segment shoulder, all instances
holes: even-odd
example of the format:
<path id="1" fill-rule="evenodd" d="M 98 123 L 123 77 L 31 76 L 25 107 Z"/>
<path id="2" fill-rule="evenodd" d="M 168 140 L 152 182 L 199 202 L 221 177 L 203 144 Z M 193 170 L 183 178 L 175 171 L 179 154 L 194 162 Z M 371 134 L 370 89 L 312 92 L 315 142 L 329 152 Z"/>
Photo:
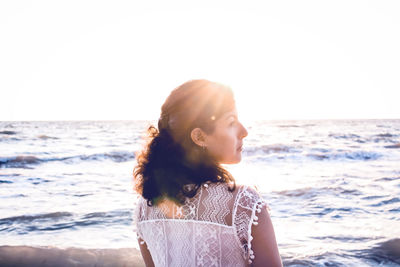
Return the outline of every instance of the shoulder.
<path id="1" fill-rule="evenodd" d="M 244 198 L 248 198 L 256 200 L 262 199 L 262 197 L 258 190 L 253 186 L 251 186 L 239 184 L 238 186 L 237 184 L 237 190 L 239 197 Z"/>
<path id="2" fill-rule="evenodd" d="M 255 186 L 243 184 L 236 184 L 236 189 L 234 190 L 242 191 L 246 191 L 253 194 L 259 194 L 259 192 L 257 188 Z"/>
<path id="3" fill-rule="evenodd" d="M 242 185 L 238 185 L 237 188 L 237 194 L 235 204 L 235 214 L 240 210 L 244 211 L 246 210 L 250 212 L 254 212 L 259 210 L 264 206 L 268 206 L 266 202 L 263 198 L 259 192 L 255 187 L 251 186 Z"/>
<path id="4" fill-rule="evenodd" d="M 135 201 L 136 207 L 134 208 L 135 212 L 134 215 L 136 220 L 139 221 L 143 220 L 144 214 L 144 210 L 147 204 L 146 198 L 145 200 L 139 193 Z"/>
<path id="5" fill-rule="evenodd" d="M 139 206 L 144 204 L 142 203 L 147 203 L 146 199 L 142 196 L 143 195 L 138 194 L 136 196 L 135 203 Z"/>
<path id="6" fill-rule="evenodd" d="M 263 199 L 258 191 L 255 187 L 244 185 L 237 185 L 237 197 L 235 202 L 235 206 L 233 214 L 233 224 L 236 230 L 237 236 L 239 240 L 243 250 L 243 254 L 244 258 L 249 259 L 251 254 L 252 226 L 254 225 L 258 225 L 258 216 L 262 209 L 265 204 Z"/>
<path id="7" fill-rule="evenodd" d="M 238 185 L 239 188 L 243 188 L 241 189 L 251 194 L 259 195 L 259 191 L 258 190 L 255 186 L 247 185 Z"/>

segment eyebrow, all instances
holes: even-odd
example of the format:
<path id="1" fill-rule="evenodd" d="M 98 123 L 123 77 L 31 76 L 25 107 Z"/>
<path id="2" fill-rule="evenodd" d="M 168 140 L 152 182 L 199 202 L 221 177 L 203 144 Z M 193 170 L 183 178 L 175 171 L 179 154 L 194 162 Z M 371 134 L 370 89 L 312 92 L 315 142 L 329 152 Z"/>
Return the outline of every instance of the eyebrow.
<path id="1" fill-rule="evenodd" d="M 232 116 L 235 120 L 236 119 L 238 118 L 236 114 L 232 114 L 228 115 L 225 119 L 226 120 L 230 119 Z"/>

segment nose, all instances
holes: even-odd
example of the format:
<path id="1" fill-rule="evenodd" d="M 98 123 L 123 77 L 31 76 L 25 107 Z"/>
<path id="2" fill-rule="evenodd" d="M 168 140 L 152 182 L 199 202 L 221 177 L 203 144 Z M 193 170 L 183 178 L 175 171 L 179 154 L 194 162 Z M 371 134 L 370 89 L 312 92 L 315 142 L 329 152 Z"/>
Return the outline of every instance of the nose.
<path id="1" fill-rule="evenodd" d="M 247 130 L 243 125 L 244 124 L 240 124 L 241 126 L 240 138 L 242 139 L 246 137 L 248 135 L 248 131 Z"/>

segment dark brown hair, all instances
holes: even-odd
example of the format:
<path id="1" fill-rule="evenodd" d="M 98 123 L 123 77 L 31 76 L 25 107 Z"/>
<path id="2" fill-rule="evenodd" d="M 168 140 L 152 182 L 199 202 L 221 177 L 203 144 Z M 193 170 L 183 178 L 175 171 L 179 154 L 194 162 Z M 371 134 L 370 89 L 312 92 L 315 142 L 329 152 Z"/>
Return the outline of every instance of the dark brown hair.
<path id="1" fill-rule="evenodd" d="M 135 190 L 147 200 L 148 205 L 158 204 L 156 202 L 165 196 L 179 204 L 183 204 L 186 197 L 193 197 L 201 185 L 206 182 L 216 182 L 231 183 L 229 190 L 235 190 L 235 181 L 231 174 L 217 162 L 203 149 L 194 143 L 191 137 L 191 131 L 196 128 L 200 128 L 209 135 L 215 130 L 215 121 L 225 113 L 233 109 L 235 105 L 232 91 L 229 87 L 205 80 L 192 80 L 183 84 L 172 91 L 161 108 L 161 115 L 158 122 L 158 129 L 151 125 L 147 131 L 149 140 L 146 146 L 137 156 L 137 164 L 134 169 Z"/>

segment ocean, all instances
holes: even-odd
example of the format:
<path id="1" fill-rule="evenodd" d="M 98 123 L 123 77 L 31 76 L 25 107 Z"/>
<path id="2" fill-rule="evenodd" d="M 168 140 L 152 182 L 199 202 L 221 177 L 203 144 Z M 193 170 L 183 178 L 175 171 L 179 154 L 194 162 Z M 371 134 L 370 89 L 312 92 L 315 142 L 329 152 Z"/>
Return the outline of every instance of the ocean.
<path id="1" fill-rule="evenodd" d="M 285 266 L 400 266 L 400 120 L 303 120 L 259 121 L 244 123 L 250 133 L 244 142 L 242 163 L 226 166 L 239 183 L 255 186 L 269 204 L 280 252 Z M 78 254 L 93 255 L 98 261 L 100 254 L 110 256 L 103 263 L 91 266 L 126 266 L 131 258 L 122 263 L 121 257 L 135 251 L 138 247 L 132 216 L 136 203 L 136 196 L 133 191 L 132 172 L 135 161 L 135 154 L 143 145 L 142 138 L 151 121 L 56 121 L 28 122 L 0 122 L 0 266 L 7 266 L 6 256 L 28 249 L 40 249 L 42 258 L 57 261 L 46 248 L 59 249 L 65 252 L 73 250 Z M 71 254 L 66 253 L 71 259 L 69 266 L 82 266 Z M 88 259 L 87 266 L 96 260 Z"/>

